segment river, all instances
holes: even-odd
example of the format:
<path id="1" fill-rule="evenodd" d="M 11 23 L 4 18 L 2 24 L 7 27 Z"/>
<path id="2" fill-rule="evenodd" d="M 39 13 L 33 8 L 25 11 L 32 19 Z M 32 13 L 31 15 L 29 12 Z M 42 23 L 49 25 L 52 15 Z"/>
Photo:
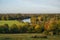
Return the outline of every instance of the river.
<path id="1" fill-rule="evenodd" d="M 30 23 L 31 22 L 29 17 L 28 19 L 21 20 L 24 22 L 29 22 Z"/>

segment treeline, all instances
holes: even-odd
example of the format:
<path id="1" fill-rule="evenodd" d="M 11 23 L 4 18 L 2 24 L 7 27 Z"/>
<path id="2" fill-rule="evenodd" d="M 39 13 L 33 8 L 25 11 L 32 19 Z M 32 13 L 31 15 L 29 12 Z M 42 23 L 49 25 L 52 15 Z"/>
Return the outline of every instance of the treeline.
<path id="1" fill-rule="evenodd" d="M 10 26 L 8 24 L 0 25 L 0 33 L 38 33 L 43 32 L 44 29 L 43 28 L 41 29 L 42 28 L 37 29 L 28 23 L 27 23 L 23 26 L 24 25 L 19 25 L 19 26 L 15 24 L 14 24 Z"/>
<path id="2" fill-rule="evenodd" d="M 31 17 L 27 14 L 0 14 L 0 20 L 22 20 L 28 18 L 29 18 Z"/>
<path id="3" fill-rule="evenodd" d="M 35 29 L 39 30 L 36 32 L 40 31 L 40 27 L 42 29 L 43 28 L 44 29 L 43 33 L 50 34 L 60 34 L 60 15 L 56 14 L 48 14 L 50 15 L 47 14 L 45 15 L 33 16 L 31 18 L 31 23 L 35 28 Z"/>
<path id="4" fill-rule="evenodd" d="M 0 14 L 0 20 L 21 20 L 25 19 L 30 18 L 33 16 L 37 16 L 35 17 L 42 15 L 42 16 L 47 15 L 51 16 L 54 15 L 52 16 L 56 15 L 60 15 L 60 14 Z"/>

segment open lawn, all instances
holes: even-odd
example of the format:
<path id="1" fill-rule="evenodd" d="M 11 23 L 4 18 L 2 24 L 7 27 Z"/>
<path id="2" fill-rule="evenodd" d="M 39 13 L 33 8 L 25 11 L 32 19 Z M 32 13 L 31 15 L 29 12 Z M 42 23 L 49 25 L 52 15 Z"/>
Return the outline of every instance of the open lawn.
<path id="1" fill-rule="evenodd" d="M 24 34 L 0 34 L 0 40 L 60 40 L 60 35 L 50 36 L 47 37 L 49 38 L 30 38 L 34 35 L 41 35 L 36 33 L 32 34 L 26 34 L 28 33 Z"/>

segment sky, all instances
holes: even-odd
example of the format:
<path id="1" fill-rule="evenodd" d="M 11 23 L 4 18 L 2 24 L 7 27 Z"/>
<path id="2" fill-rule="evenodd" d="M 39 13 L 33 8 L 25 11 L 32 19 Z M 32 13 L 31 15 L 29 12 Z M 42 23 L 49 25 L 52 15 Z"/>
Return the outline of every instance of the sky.
<path id="1" fill-rule="evenodd" d="M 0 0 L 0 13 L 60 13 L 60 0 Z"/>

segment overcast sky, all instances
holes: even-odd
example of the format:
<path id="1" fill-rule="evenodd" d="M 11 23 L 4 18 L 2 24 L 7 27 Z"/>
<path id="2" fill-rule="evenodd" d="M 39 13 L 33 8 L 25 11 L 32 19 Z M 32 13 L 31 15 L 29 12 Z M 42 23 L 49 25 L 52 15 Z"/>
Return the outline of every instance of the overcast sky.
<path id="1" fill-rule="evenodd" d="M 60 0 L 0 0 L 0 13 L 60 13 Z"/>

